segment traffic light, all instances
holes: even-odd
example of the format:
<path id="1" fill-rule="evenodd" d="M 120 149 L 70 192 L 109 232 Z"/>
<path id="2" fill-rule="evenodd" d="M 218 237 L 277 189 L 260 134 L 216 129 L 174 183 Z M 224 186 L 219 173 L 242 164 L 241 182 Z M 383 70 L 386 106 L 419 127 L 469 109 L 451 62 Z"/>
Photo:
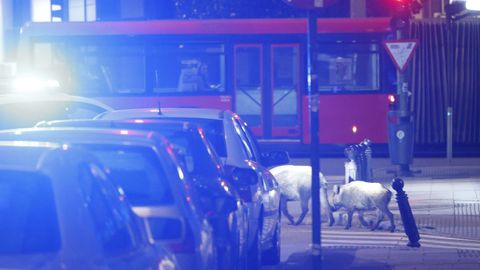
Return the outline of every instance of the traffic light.
<path id="1" fill-rule="evenodd" d="M 68 0 L 50 0 L 51 14 L 51 21 L 57 22 L 62 21 L 67 21 L 68 19 L 68 8 L 67 6 Z"/>
<path id="2" fill-rule="evenodd" d="M 389 0 L 391 3 L 392 14 L 391 23 L 391 27 L 396 30 L 403 29 L 407 26 L 412 16 L 412 14 L 416 14 L 420 12 L 422 5 L 418 0 Z"/>

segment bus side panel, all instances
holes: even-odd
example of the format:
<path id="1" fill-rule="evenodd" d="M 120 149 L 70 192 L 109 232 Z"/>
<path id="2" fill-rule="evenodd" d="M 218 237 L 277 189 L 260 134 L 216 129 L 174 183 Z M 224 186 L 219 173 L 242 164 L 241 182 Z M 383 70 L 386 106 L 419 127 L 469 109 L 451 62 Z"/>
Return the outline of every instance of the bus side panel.
<path id="1" fill-rule="evenodd" d="M 232 98 L 229 96 L 161 96 L 124 96 L 122 97 L 96 97 L 96 99 L 109 105 L 115 109 L 147 108 L 170 107 L 179 107 L 202 108 L 227 109 L 232 110 Z"/>
<path id="2" fill-rule="evenodd" d="M 356 144 L 367 138 L 377 144 L 383 144 L 388 142 L 387 131 L 387 113 L 389 109 L 388 94 L 341 94 L 337 95 L 320 95 L 319 114 L 320 144 Z M 304 121 L 303 132 L 303 140 L 307 145 L 310 141 L 310 133 L 308 103 L 308 96 L 303 96 L 303 117 Z"/>

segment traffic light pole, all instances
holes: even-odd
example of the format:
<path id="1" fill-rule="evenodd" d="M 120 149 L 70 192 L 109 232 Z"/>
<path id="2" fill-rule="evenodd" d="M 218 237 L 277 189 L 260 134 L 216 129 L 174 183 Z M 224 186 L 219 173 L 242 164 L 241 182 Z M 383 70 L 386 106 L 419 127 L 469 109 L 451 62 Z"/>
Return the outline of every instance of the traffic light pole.
<path id="1" fill-rule="evenodd" d="M 398 107 L 399 113 L 399 122 L 407 122 L 411 121 L 411 114 L 409 104 L 410 92 L 409 90 L 407 69 L 405 72 L 397 71 L 397 95 L 399 99 Z M 410 169 L 410 165 L 407 161 L 402 164 L 399 164 L 399 176 L 413 176 L 413 172 Z M 410 22 L 407 20 L 407 26 L 403 29 L 397 29 L 396 34 L 398 40 L 402 40 L 405 35 L 402 31 L 408 30 Z M 402 144 L 402 147 L 410 147 L 409 144 Z M 409 152 L 405 150 L 401 152 Z"/>
<path id="2" fill-rule="evenodd" d="M 307 55 L 308 81 L 308 91 L 309 103 L 310 123 L 311 165 L 311 178 L 312 183 L 311 187 L 312 205 L 312 265 L 315 266 L 314 269 L 321 269 L 322 256 L 321 247 L 321 243 L 320 194 L 320 181 L 319 176 L 320 170 L 319 147 L 319 103 L 318 86 L 317 51 L 317 16 L 314 10 L 310 9 L 308 12 Z"/>

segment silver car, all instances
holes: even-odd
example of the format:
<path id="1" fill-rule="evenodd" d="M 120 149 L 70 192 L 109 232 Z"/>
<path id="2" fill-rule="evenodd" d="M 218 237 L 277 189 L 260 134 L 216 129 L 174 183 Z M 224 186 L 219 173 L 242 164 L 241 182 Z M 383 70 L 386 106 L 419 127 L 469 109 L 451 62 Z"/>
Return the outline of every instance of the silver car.
<path id="1" fill-rule="evenodd" d="M 40 121 L 67 119 L 79 119 L 92 118 L 99 113 L 112 110 L 112 108 L 98 101 L 88 98 L 68 95 L 61 93 L 49 93 L 35 94 L 30 93 L 26 94 L 0 94 L 0 129 L 25 128 L 31 127 Z"/>
<path id="2" fill-rule="evenodd" d="M 249 233 L 248 242 L 249 250 L 248 255 L 249 269 L 259 268 L 261 260 L 266 264 L 277 264 L 280 259 L 280 195 L 278 185 L 266 167 L 288 163 L 288 155 L 284 152 L 261 153 L 256 140 L 244 121 L 236 114 L 230 111 L 211 109 L 174 108 L 151 109 L 141 109 L 121 110 L 105 112 L 95 118 L 100 119 L 106 119 L 111 120 L 140 118 L 145 119 L 173 119 L 193 122 L 202 127 L 205 131 L 207 139 L 211 142 L 227 170 L 232 177 L 233 181 L 243 199 L 249 207 Z"/>
<path id="3" fill-rule="evenodd" d="M 171 144 L 163 137 L 153 132 L 144 132 L 136 130 L 99 129 L 83 128 L 59 128 L 45 129 L 36 128 L 32 129 L 20 129 L 0 132 L 0 140 L 31 140 L 50 142 L 67 143 L 87 149 L 101 161 L 110 176 L 124 191 L 136 214 L 144 219 L 154 240 L 167 247 L 176 257 L 182 269 L 211 269 L 215 264 L 215 252 L 212 240 L 212 229 L 207 220 L 202 216 L 194 202 L 198 200 L 186 180 L 187 174 L 177 161 Z"/>
<path id="4" fill-rule="evenodd" d="M 148 235 L 143 222 L 133 213 L 122 192 L 112 183 L 96 159 L 90 154 L 71 146 L 51 143 L 27 142 L 17 141 L 13 142 L 0 142 L 0 217 L 0 269 L 156 269 L 160 266 L 175 266 L 175 262 L 160 256 Z"/>
<path id="5" fill-rule="evenodd" d="M 227 180 L 222 166 L 216 152 L 206 138 L 204 130 L 197 126 L 188 122 L 159 119 L 132 119 L 128 120 L 63 120 L 38 123 L 35 127 L 79 127 L 128 129 L 156 131 L 166 137 L 173 145 L 176 151 L 182 159 L 185 168 L 190 175 L 190 179 L 198 192 L 201 201 L 200 208 L 209 221 L 213 228 L 215 245 L 218 257 L 218 269 L 240 269 L 246 267 L 246 238 L 248 230 L 247 208 L 237 191 Z"/>

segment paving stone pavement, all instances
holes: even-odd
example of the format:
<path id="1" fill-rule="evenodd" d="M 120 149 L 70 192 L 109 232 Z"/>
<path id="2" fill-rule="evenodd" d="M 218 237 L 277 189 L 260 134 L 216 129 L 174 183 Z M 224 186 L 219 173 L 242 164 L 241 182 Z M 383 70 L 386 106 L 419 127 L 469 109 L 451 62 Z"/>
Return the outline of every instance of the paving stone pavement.
<path id="1" fill-rule="evenodd" d="M 415 217 L 420 236 L 420 248 L 407 247 L 408 239 L 404 232 L 395 198 L 393 198 L 390 207 L 395 216 L 397 230 L 393 233 L 382 230 L 373 232 L 361 226 L 358 222 L 354 223 L 352 229 L 347 231 L 339 224 L 331 228 L 322 222 L 322 268 L 312 262 L 311 249 L 311 216 L 307 215 L 303 224 L 298 226 L 292 226 L 284 222 L 282 226 L 282 253 L 281 264 L 273 267 L 265 267 L 265 269 L 367 269 L 480 269 L 480 174 L 479 163 L 474 170 L 460 166 L 457 172 L 454 168 L 448 168 L 449 174 L 441 173 L 404 178 L 406 192 Z M 344 175 L 327 175 L 330 184 L 342 184 L 344 180 Z M 299 216 L 300 208 L 298 202 L 290 202 L 289 209 L 294 216 Z M 388 187 L 392 177 L 378 180 Z M 435 169 L 422 170 L 433 172 Z"/>

